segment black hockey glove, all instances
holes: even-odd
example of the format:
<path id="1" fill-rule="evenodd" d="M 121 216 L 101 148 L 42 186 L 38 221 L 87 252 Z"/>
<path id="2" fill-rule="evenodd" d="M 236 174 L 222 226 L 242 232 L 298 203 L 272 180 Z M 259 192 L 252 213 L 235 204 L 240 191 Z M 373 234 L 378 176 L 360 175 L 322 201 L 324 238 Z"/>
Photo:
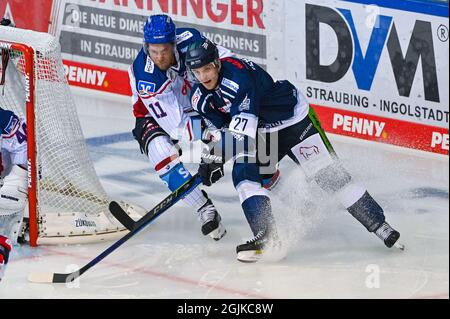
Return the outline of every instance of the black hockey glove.
<path id="1" fill-rule="evenodd" d="M 202 163 L 200 164 L 198 172 L 202 179 L 202 183 L 206 186 L 210 186 L 224 176 L 224 167 L 223 163 L 205 163 L 202 159 Z"/>
<path id="2" fill-rule="evenodd" d="M 220 142 L 215 142 L 206 140 L 202 140 L 204 144 L 202 149 L 201 162 L 199 167 L 198 172 L 202 179 L 202 183 L 207 186 L 210 186 L 224 176 L 224 160 L 223 156 Z"/>

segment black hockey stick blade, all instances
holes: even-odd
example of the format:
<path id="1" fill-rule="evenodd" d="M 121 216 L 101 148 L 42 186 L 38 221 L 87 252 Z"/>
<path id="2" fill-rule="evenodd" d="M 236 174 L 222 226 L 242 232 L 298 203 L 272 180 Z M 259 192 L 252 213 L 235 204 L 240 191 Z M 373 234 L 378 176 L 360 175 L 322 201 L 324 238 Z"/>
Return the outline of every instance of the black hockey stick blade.
<path id="1" fill-rule="evenodd" d="M 29 274 L 28 279 L 30 282 L 37 283 L 68 283 L 73 281 L 79 277 L 106 257 L 127 241 L 129 239 L 138 233 L 168 209 L 198 186 L 201 182 L 201 177 L 197 174 L 187 182 L 168 196 L 134 224 L 135 228 L 104 251 L 80 269 L 74 272 L 65 274 L 57 273 L 33 273 Z"/>
<path id="2" fill-rule="evenodd" d="M 117 202 L 113 201 L 109 203 L 109 210 L 114 217 L 125 227 L 129 230 L 131 231 L 135 229 L 135 222 L 122 208 Z"/>
<path id="3" fill-rule="evenodd" d="M 144 223 L 147 218 L 150 218 L 157 213 L 164 201 L 162 202 L 151 210 L 146 213 L 146 218 L 142 217 L 139 221 L 134 221 L 123 209 L 117 202 L 113 201 L 109 205 L 109 209 L 112 215 L 125 227 L 129 230 L 132 231 L 139 227 Z M 198 178 L 198 185 L 200 182 L 200 178 L 197 174 L 193 177 Z M 189 184 L 185 184 L 185 187 L 189 187 Z"/>

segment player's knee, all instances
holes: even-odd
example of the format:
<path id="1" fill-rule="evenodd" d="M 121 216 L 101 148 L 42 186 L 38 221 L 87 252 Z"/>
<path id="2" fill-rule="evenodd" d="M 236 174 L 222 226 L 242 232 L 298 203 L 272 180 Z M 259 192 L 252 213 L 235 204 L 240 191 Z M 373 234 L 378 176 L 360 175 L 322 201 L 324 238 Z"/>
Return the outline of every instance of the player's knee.
<path id="1" fill-rule="evenodd" d="M 262 187 L 262 181 L 258 165 L 249 163 L 235 163 L 233 169 L 232 176 L 234 185 L 238 193 L 240 200 L 241 204 L 253 196 L 268 196 L 268 191 Z"/>
<path id="2" fill-rule="evenodd" d="M 245 201 L 254 196 L 264 196 L 268 197 L 269 195 L 269 191 L 261 186 L 260 182 L 257 182 L 249 180 L 242 180 L 236 187 L 240 200 L 240 201 L 242 205 Z"/>
<path id="3" fill-rule="evenodd" d="M 260 174 L 258 165 L 253 163 L 235 163 L 233 167 L 232 175 L 233 183 L 235 187 L 236 188 L 241 182 L 245 181 L 249 181 L 261 184 L 262 182 Z"/>
<path id="4" fill-rule="evenodd" d="M 160 176 L 167 174 L 171 170 L 180 163 L 178 148 L 173 144 L 168 136 L 158 136 L 153 138 L 148 145 L 148 157 L 152 166 L 155 170 Z"/>
<path id="5" fill-rule="evenodd" d="M 144 154 L 149 155 L 149 151 L 150 149 L 149 145 L 151 141 L 158 137 L 164 136 L 168 137 L 168 135 L 158 124 L 153 118 L 137 118 L 136 121 L 135 127 L 132 132 L 134 137 L 140 145 L 141 152 Z"/>

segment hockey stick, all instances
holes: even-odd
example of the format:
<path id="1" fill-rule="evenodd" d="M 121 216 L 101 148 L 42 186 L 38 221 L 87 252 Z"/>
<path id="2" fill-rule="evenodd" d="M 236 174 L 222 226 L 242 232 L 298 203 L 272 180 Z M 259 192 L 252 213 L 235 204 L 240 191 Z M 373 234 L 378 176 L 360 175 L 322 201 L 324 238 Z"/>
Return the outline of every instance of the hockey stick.
<path id="1" fill-rule="evenodd" d="M 196 174 L 187 182 L 168 196 L 145 215 L 138 221 L 136 223 L 135 228 L 108 248 L 103 252 L 77 271 L 65 274 L 59 273 L 33 273 L 29 274 L 28 279 L 30 282 L 37 283 L 68 283 L 75 280 L 106 257 L 123 244 L 129 239 L 135 235 L 156 219 L 158 217 L 177 202 L 185 195 L 197 187 L 201 182 L 200 175 Z"/>
<path id="2" fill-rule="evenodd" d="M 141 219 L 142 221 L 142 218 L 138 221 L 135 222 L 122 208 L 117 202 L 113 201 L 109 204 L 109 209 L 112 215 L 125 227 L 129 230 L 132 231 L 137 228 L 136 227 L 136 226 Z"/>

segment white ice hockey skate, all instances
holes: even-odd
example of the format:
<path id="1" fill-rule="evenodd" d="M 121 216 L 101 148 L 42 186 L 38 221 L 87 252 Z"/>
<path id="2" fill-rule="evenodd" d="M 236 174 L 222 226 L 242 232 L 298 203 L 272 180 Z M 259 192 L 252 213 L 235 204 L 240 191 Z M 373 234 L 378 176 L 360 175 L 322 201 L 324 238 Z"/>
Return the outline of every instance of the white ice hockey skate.
<path id="1" fill-rule="evenodd" d="M 212 238 L 217 241 L 221 239 L 226 233 L 226 229 L 221 222 L 221 217 L 211 200 L 207 196 L 206 192 L 202 191 L 204 195 L 207 199 L 207 201 L 198 211 L 198 216 L 203 225 L 201 229 L 204 236 L 208 235 Z"/>

